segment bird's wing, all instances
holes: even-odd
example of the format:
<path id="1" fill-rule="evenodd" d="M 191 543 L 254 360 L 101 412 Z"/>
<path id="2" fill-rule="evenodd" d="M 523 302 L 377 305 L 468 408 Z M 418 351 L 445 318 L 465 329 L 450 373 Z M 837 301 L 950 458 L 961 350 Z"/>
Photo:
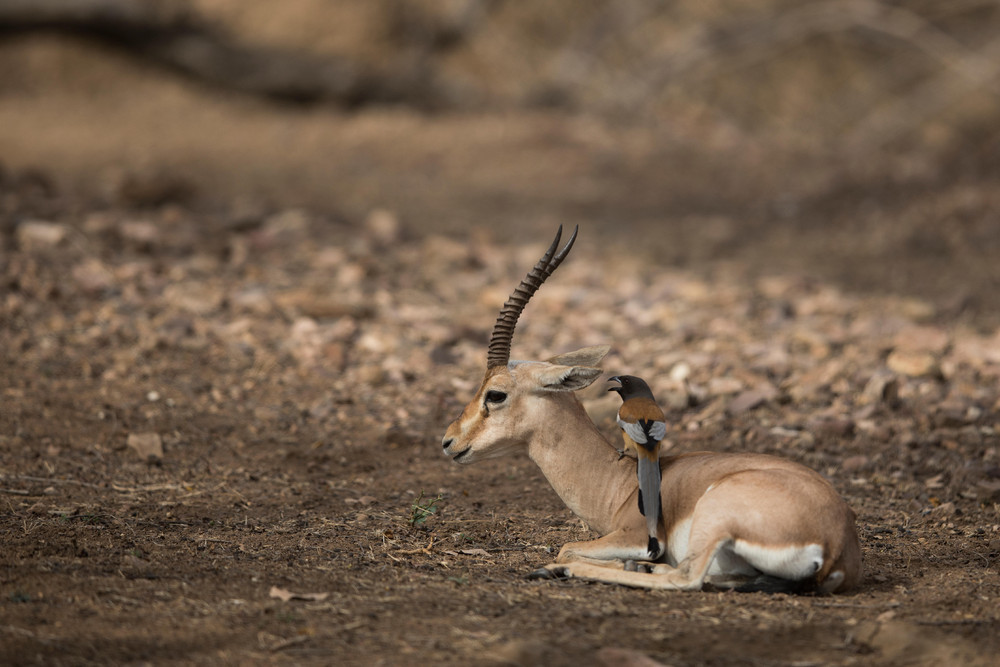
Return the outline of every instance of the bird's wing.
<path id="1" fill-rule="evenodd" d="M 658 443 L 663 440 L 666 434 L 666 425 L 664 421 L 660 421 L 642 420 L 638 423 L 629 422 L 622 419 L 619 415 L 617 422 L 624 432 L 636 443 L 640 445 L 650 445 L 653 443 Z"/>
<path id="2" fill-rule="evenodd" d="M 647 443 L 647 436 L 645 431 L 642 426 L 638 423 L 629 422 L 624 420 L 619 416 L 617 419 L 617 423 L 630 439 L 637 444 L 644 445 Z"/>
<path id="3" fill-rule="evenodd" d="M 663 440 L 666 435 L 666 422 L 658 420 L 653 422 L 651 427 L 649 429 L 650 437 L 658 442 Z"/>

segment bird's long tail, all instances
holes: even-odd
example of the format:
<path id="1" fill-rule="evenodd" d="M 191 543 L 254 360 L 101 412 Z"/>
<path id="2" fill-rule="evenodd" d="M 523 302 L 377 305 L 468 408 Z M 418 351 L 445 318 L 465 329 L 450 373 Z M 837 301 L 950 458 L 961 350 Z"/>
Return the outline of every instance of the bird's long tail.
<path id="1" fill-rule="evenodd" d="M 663 548 L 657 537 L 657 527 L 660 521 L 661 507 L 660 489 L 661 475 L 657 446 L 652 452 L 640 446 L 637 459 L 637 470 L 639 485 L 639 508 L 646 520 L 649 538 L 648 547 L 648 559 L 655 560 L 662 554 Z"/>

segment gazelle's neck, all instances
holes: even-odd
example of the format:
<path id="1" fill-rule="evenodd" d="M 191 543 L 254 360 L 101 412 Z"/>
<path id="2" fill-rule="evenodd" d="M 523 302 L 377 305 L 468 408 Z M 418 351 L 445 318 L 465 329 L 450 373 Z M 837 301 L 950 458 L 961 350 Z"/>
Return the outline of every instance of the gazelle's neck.
<path id="1" fill-rule="evenodd" d="M 529 457 L 537 464 L 556 492 L 569 508 L 593 530 L 603 535 L 610 531 L 614 514 L 636 486 L 634 464 L 630 459 L 621 460 L 617 451 L 600 432 L 573 393 L 552 394 L 539 408 L 545 411 L 539 422 L 548 426 L 538 428 L 528 446 Z"/>

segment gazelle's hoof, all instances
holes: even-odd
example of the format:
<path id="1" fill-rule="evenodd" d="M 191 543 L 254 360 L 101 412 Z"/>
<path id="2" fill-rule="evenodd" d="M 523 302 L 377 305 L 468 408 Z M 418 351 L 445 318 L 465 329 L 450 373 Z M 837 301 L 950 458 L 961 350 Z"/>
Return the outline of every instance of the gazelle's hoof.
<path id="1" fill-rule="evenodd" d="M 567 574 L 564 568 L 557 566 L 549 566 L 540 568 L 528 574 L 526 578 L 529 580 L 549 580 L 566 578 Z"/>

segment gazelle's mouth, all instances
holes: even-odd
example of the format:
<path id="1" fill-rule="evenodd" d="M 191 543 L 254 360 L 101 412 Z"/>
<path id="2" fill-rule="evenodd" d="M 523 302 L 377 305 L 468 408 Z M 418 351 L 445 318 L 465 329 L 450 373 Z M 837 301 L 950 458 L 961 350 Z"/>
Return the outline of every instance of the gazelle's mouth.
<path id="1" fill-rule="evenodd" d="M 464 457 L 471 452 L 471 447 L 469 447 L 457 453 L 452 456 L 452 461 L 460 461 Z"/>

